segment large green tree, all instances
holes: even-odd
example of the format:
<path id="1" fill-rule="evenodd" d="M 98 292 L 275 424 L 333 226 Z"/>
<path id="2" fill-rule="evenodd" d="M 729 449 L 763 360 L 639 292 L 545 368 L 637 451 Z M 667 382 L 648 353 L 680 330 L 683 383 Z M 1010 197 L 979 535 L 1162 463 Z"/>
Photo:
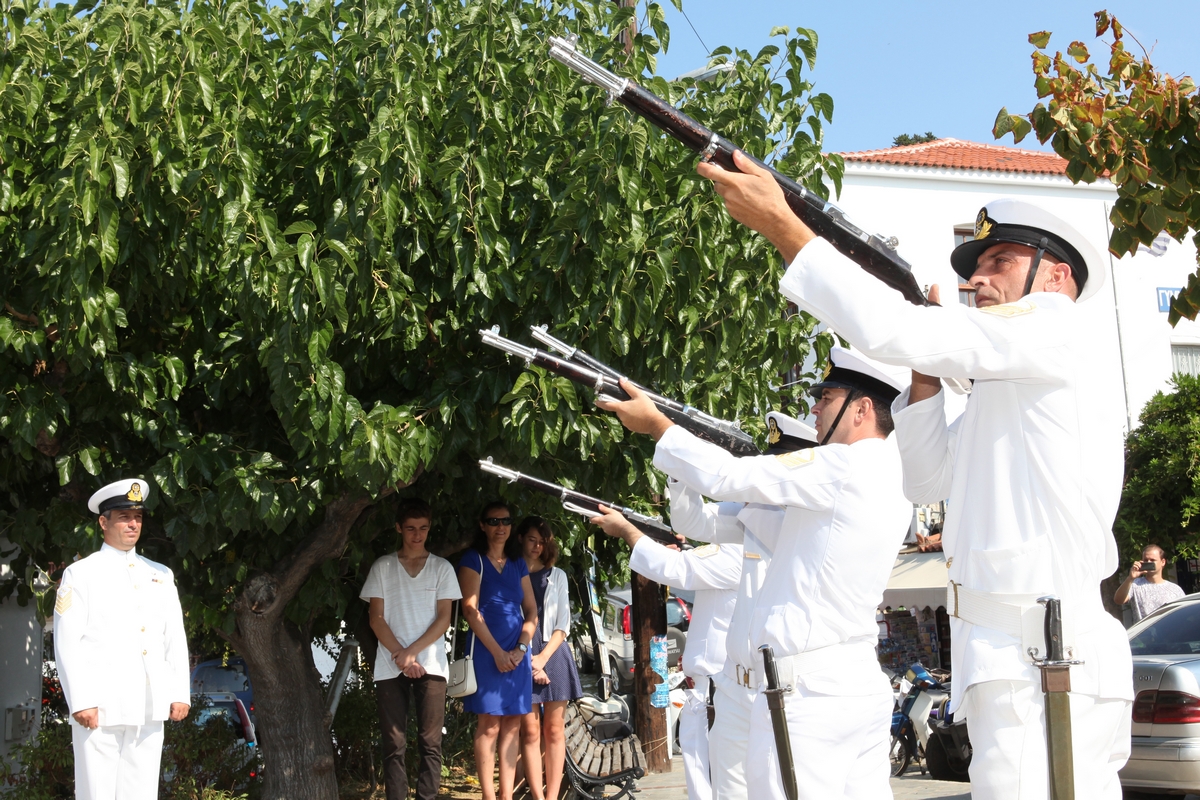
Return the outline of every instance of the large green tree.
<path id="1" fill-rule="evenodd" d="M 1055 152 L 1068 161 L 1067 174 L 1073 181 L 1091 183 L 1103 175 L 1115 184 L 1119 197 L 1111 213 L 1110 249 L 1118 256 L 1134 253 L 1139 244 L 1149 245 L 1164 231 L 1180 242 L 1190 234 L 1200 252 L 1200 98 L 1191 77 L 1175 78 L 1157 71 L 1147 54 L 1140 57 L 1126 49 L 1124 28 L 1115 17 L 1104 11 L 1096 12 L 1096 37 L 1112 33 L 1107 66 L 1102 69 L 1093 63 L 1085 42 L 1071 42 L 1066 50 L 1049 55 L 1050 32 L 1030 33 L 1037 96 L 1048 99 L 1023 116 L 1000 109 L 993 132 L 997 139 L 1011 132 L 1018 143 L 1032 131 L 1041 143 L 1051 142 Z M 1200 269 L 1172 303 L 1168 318 L 1173 326 L 1180 318 L 1195 319 L 1200 309 Z"/>
<path id="2" fill-rule="evenodd" d="M 1200 558 L 1200 405 L 1200 378 L 1178 373 L 1173 379 L 1173 392 L 1158 392 L 1141 412 L 1139 427 L 1130 433 L 1126 443 L 1126 473 L 1121 505 L 1114 528 L 1123 557 L 1134 561 L 1148 543 L 1160 544 L 1175 558 Z"/>
<path id="3" fill-rule="evenodd" d="M 153 484 L 144 551 L 174 568 L 193 635 L 215 632 L 247 660 L 254 675 L 268 798 L 335 798 L 331 745 L 308 643 L 345 616 L 370 559 L 391 548 L 389 501 L 417 493 L 435 502 L 439 548 L 450 551 L 469 535 L 482 498 L 506 491 L 474 468 L 482 455 L 645 507 L 663 486 L 649 466 L 649 441 L 628 438 L 577 389 L 480 347 L 477 330 L 494 324 L 515 337 L 539 322 L 633 375 L 710 412 L 750 421 L 779 401 L 778 375 L 807 354 L 814 320 L 788 312 L 776 289 L 781 264 L 763 241 L 729 220 L 682 150 L 547 59 L 545 37 L 574 31 L 583 50 L 623 73 L 641 77 L 684 109 L 823 193 L 825 177 L 840 181 L 841 160 L 820 154 L 822 126 L 833 106 L 804 80 L 817 52 L 813 31 L 776 29 L 779 44 L 756 53 L 715 51 L 737 68 L 701 85 L 650 78 L 669 34 L 658 4 L 642 6 L 643 24 L 627 55 L 620 39 L 634 11 L 609 0 L 458 0 L 147 3 L 131 0 L 53 6 L 32 0 L 0 0 L 0 533 L 21 548 L 10 590 L 29 601 L 35 576 L 97 549 L 97 528 L 82 505 L 94 488 L 117 478 L 144 474 Z M 555 514 L 549 500 L 509 492 L 517 509 Z"/>

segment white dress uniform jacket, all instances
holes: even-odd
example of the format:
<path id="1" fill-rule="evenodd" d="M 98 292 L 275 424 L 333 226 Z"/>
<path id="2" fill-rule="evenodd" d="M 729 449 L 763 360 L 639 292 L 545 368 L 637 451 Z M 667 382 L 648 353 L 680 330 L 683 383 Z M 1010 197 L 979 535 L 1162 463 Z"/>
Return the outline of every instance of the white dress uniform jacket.
<path id="1" fill-rule="evenodd" d="M 99 551 L 67 567 L 58 590 L 54 616 L 55 656 L 65 698 L 71 713 L 97 707 L 100 726 L 139 725 L 168 719 L 172 702 L 190 704 L 189 662 L 181 608 L 171 569 L 136 554 L 134 550 L 126 552 L 104 544 Z"/>
<path id="2" fill-rule="evenodd" d="M 760 664 L 757 648 L 766 643 L 775 650 L 781 683 L 794 687 L 784 707 L 794 753 L 797 784 L 802 800 L 837 798 L 855 800 L 887 796 L 891 691 L 874 655 L 878 631 L 874 616 L 911 516 L 911 505 L 903 496 L 899 454 L 892 441 L 872 438 L 849 445 L 836 444 L 772 456 L 737 458 L 674 425 L 658 441 L 654 465 L 695 491 L 714 499 L 787 507 L 749 626 L 750 665 Z M 749 701 L 747 753 L 754 753 L 754 770 L 744 770 L 747 795 L 757 800 L 783 798 L 779 761 L 764 695 L 759 691 Z M 752 669 L 750 690 L 761 688 L 761 670 Z M 731 785 L 720 797 L 740 797 L 740 786 Z"/>
<path id="3" fill-rule="evenodd" d="M 654 462 L 657 467 L 708 498 L 787 507 L 780 533 L 750 625 L 750 640 L 756 654 L 760 645 L 770 644 L 778 658 L 845 643 L 865 643 L 874 646 L 879 630 L 874 617 L 911 516 L 911 504 L 903 496 L 899 455 L 892 441 L 871 438 L 851 445 L 836 444 L 774 456 L 738 458 L 674 425 L 658 441 Z M 844 690 L 845 681 L 838 681 L 837 692 Z"/>
<path id="4" fill-rule="evenodd" d="M 1072 668 L 1072 691 L 1107 698 L 1132 699 L 1130 654 L 1122 626 L 1103 610 L 1098 584 L 1117 567 L 1117 553 L 1111 527 L 1119 500 L 1123 469 L 1121 391 L 1116 377 L 1097 362 L 1096 332 L 1086 311 L 1061 294 L 1034 293 L 1015 303 L 977 310 L 954 302 L 942 307 L 914 307 L 818 238 L 803 249 L 780 283 L 784 295 L 827 323 L 869 356 L 933 376 L 975 379 L 966 411 L 948 428 L 943 411 L 944 393 L 909 407 L 907 390 L 893 404 L 897 440 L 904 460 L 906 493 L 915 503 L 949 499 L 943 542 L 951 581 L 965 588 L 1027 604 L 1046 594 L 1059 595 L 1074 633 L 1075 656 L 1086 663 Z M 1039 681 L 1037 670 L 1025 659 L 1020 637 L 952 618 L 955 709 L 970 685 L 993 680 Z M 951 591 L 947 607 L 953 616 L 954 601 Z"/>
<path id="5" fill-rule="evenodd" d="M 679 734 L 685 769 L 689 800 L 710 800 L 712 796 L 707 717 L 708 680 L 722 669 L 726 658 L 725 641 L 734 607 L 742 560 L 742 547 L 735 544 L 712 544 L 686 551 L 673 550 L 644 536 L 635 545 L 630 556 L 630 569 L 654 581 L 678 589 L 695 591 L 695 596 L 687 639 L 681 661 L 683 671 L 696 685 L 685 690 L 685 703 L 680 711 Z"/>
<path id="6" fill-rule="evenodd" d="M 742 545 L 743 559 L 737 598 L 726 641 L 727 657 L 724 670 L 712 678 L 715 685 L 714 702 L 716 713 L 715 723 L 708 734 L 712 795 L 716 800 L 745 800 L 748 796 L 746 769 L 752 709 L 757 689 L 751 688 L 747 668 L 755 663 L 749 633 L 755 606 L 784 517 L 784 509 L 776 506 L 732 502 L 706 503 L 701 495 L 673 478 L 668 482 L 672 527 L 679 533 L 698 541 Z"/>

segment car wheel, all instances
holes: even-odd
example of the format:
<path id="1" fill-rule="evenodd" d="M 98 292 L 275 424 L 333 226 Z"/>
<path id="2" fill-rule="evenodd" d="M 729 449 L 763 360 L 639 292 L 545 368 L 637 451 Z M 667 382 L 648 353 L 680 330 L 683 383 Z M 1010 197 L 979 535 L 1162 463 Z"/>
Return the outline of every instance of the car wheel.
<path id="1" fill-rule="evenodd" d="M 952 762 L 940 737 L 935 734 L 929 740 L 925 750 L 926 764 L 931 778 L 935 780 L 963 782 L 969 782 L 968 770 L 964 768 L 959 768 Z"/>
<path id="2" fill-rule="evenodd" d="M 631 682 L 627 677 L 621 668 L 619 660 L 615 657 L 610 657 L 610 674 L 613 680 L 613 687 L 615 691 L 623 694 L 629 692 Z"/>
<path id="3" fill-rule="evenodd" d="M 891 777 L 898 777 L 902 776 L 908 767 L 910 762 L 911 756 L 906 743 L 902 737 L 893 734 L 891 738 L 889 757 L 891 768 Z"/>

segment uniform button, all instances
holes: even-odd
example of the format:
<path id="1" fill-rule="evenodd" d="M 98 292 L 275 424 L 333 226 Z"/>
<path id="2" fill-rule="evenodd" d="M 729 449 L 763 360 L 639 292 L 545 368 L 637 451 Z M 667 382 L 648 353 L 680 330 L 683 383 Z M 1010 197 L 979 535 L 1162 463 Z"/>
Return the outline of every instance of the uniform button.
<path id="1" fill-rule="evenodd" d="M 143 650 L 143 654 L 144 656 L 147 655 L 147 650 Z"/>
<path id="2" fill-rule="evenodd" d="M 141 627 L 141 632 L 145 632 L 145 626 Z"/>

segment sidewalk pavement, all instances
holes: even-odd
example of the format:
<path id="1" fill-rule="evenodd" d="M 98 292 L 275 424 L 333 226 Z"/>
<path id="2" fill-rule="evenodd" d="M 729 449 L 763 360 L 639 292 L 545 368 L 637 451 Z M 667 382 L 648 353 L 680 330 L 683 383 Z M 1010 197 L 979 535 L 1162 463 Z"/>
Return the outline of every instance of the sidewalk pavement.
<path id="1" fill-rule="evenodd" d="M 895 800 L 970 800 L 969 784 L 931 780 L 921 777 L 919 769 L 910 769 L 909 775 L 899 778 L 892 778 L 891 784 Z M 686 789 L 682 758 L 678 755 L 672 759 L 672 770 L 668 773 L 648 775 L 639 781 L 640 791 L 632 796 L 637 800 L 686 800 Z"/>

